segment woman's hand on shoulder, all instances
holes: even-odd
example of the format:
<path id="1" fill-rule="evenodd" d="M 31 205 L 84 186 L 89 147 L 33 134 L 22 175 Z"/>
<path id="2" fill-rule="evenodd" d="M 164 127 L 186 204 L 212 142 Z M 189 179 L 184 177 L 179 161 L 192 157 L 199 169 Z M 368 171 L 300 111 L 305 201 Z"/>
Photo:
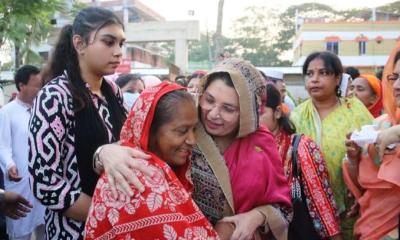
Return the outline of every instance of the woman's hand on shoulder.
<path id="1" fill-rule="evenodd" d="M 265 216 L 259 211 L 254 209 L 253 210 L 243 213 L 228 217 L 225 217 L 219 221 L 222 222 L 226 222 L 234 224 L 235 228 L 230 239 L 233 240 L 249 240 L 253 239 L 256 232 L 257 228 L 264 224 L 265 220 Z"/>
<path id="2" fill-rule="evenodd" d="M 130 148 L 132 147 L 121 146 L 117 144 L 106 144 L 103 148 L 99 154 L 99 161 L 103 164 L 105 173 L 109 183 L 112 191 L 115 197 L 118 197 L 118 193 L 117 189 L 121 190 L 124 193 L 129 196 L 132 196 L 133 194 L 130 184 L 133 184 L 140 192 L 144 191 L 144 187 L 137 177 L 134 170 L 138 170 L 148 176 L 150 176 L 153 174 L 149 167 L 142 162 L 150 158 L 151 157 L 140 150 Z"/>

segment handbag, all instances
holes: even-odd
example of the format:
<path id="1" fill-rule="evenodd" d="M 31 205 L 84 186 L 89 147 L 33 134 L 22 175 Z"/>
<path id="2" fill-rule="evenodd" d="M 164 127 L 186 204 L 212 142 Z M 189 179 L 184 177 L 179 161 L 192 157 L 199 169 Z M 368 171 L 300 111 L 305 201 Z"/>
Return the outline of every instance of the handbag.
<path id="1" fill-rule="evenodd" d="M 298 146 L 302 136 L 301 134 L 295 134 L 293 139 L 292 146 L 292 151 L 291 155 L 293 180 L 292 193 L 293 219 L 289 225 L 289 229 L 288 240 L 316 240 L 321 238 L 316 231 L 306 203 L 306 199 L 301 182 L 301 170 L 300 163 L 298 160 L 297 154 Z"/>

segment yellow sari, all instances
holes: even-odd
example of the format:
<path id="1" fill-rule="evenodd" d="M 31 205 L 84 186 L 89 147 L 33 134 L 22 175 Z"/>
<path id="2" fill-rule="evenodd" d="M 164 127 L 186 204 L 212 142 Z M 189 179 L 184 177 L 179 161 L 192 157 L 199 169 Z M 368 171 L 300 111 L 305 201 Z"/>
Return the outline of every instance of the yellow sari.
<path id="1" fill-rule="evenodd" d="M 340 105 L 321 121 L 318 113 L 313 104 L 310 98 L 296 108 L 291 114 L 291 119 L 295 125 L 298 133 L 302 133 L 311 138 L 319 145 L 326 161 L 337 206 L 340 214 L 344 212 L 350 203 L 346 202 L 346 189 L 342 172 L 342 161 L 346 153 L 346 150 L 344 142 L 346 138 L 346 134 L 362 127 L 360 126 L 371 124 L 373 119 L 367 108 L 356 98 L 340 99 Z M 350 232 L 349 224 L 342 222 L 342 231 L 346 236 L 345 232 Z"/>

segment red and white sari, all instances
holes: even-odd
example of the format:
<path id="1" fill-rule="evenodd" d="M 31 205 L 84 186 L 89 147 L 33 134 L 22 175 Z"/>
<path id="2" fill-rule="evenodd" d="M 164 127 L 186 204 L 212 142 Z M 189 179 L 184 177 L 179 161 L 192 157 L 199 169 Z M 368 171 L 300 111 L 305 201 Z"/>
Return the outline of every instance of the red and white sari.
<path id="1" fill-rule="evenodd" d="M 131 198 L 121 195 L 119 200 L 113 197 L 107 177 L 103 174 L 99 180 L 94 194 L 85 229 L 85 239 L 218 239 L 217 234 L 191 198 L 192 184 L 190 177 L 190 165 L 189 158 L 186 165 L 173 170 L 161 159 L 149 152 L 148 145 L 151 124 L 154 116 L 156 106 L 160 98 L 168 93 L 183 88 L 175 84 L 163 83 L 144 91 L 135 104 L 121 132 L 121 140 L 123 145 L 141 149 L 152 156 L 150 160 L 143 162 L 155 172 L 150 178 L 137 171 L 136 175 L 146 188 L 142 194 L 132 186 L 134 194 Z"/>

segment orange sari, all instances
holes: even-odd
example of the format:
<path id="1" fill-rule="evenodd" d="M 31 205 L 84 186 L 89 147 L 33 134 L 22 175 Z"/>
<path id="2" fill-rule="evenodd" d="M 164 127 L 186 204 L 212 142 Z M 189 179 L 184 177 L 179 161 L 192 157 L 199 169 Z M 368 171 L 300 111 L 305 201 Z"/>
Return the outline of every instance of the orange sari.
<path id="1" fill-rule="evenodd" d="M 384 239 L 397 239 L 399 233 L 397 227 L 399 223 L 400 207 L 400 144 L 395 150 L 395 154 L 385 154 L 381 160 L 372 144 L 363 149 L 362 155 L 358 167 L 358 184 L 363 189 L 359 189 L 350 176 L 347 162 L 343 162 L 343 175 L 346 184 L 357 200 L 360 206 L 360 215 L 354 227 L 354 234 L 361 239 L 381 239 L 387 237 Z M 393 72 L 394 64 L 394 57 L 400 49 L 400 43 L 393 51 L 384 70 L 383 83 L 383 101 L 387 114 L 380 117 L 376 120 L 378 128 L 382 130 L 398 124 L 400 117 L 399 112 L 393 94 L 393 87 L 387 80 L 387 75 Z"/>

